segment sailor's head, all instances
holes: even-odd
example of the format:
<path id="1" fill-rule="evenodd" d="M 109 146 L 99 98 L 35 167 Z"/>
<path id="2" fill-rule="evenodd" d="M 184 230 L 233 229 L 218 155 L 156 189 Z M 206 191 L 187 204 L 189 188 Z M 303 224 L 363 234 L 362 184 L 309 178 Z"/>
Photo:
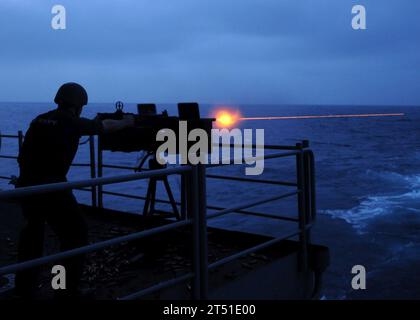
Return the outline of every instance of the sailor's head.
<path id="1" fill-rule="evenodd" d="M 74 114 L 80 115 L 82 109 L 88 102 L 88 96 L 86 90 L 80 85 L 76 83 L 70 82 L 64 84 L 59 88 L 55 97 L 54 101 L 60 109 L 67 109 L 76 113 Z"/>

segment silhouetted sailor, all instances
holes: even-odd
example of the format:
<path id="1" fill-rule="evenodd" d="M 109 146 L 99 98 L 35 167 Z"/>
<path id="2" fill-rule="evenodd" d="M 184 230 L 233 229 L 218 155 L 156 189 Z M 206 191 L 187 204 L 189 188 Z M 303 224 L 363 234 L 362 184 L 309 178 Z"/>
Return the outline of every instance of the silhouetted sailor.
<path id="1" fill-rule="evenodd" d="M 119 130 L 134 124 L 134 118 L 126 118 L 122 120 L 91 120 L 80 117 L 83 108 L 88 102 L 88 95 L 83 87 L 75 83 L 66 83 L 60 87 L 54 101 L 59 107 L 52 111 L 40 115 L 33 120 L 26 134 L 18 160 L 20 171 L 17 187 L 22 187 L 60 182 L 65 182 L 67 174 L 77 151 L 80 137 Z M 79 210 L 77 202 L 71 190 L 26 197 L 22 200 L 22 210 L 27 222 L 20 235 L 18 261 L 23 261 L 40 257 L 43 253 L 44 241 L 44 227 L 47 222 L 58 237 L 61 251 L 87 245 L 87 227 Z M 73 296 L 78 294 L 78 285 L 82 273 L 84 257 L 80 256 L 56 263 L 66 266 L 66 290 L 62 290 L 65 296 Z M 38 284 L 38 269 L 18 272 L 16 276 L 16 285 L 17 293 L 24 297 L 32 297 Z"/>

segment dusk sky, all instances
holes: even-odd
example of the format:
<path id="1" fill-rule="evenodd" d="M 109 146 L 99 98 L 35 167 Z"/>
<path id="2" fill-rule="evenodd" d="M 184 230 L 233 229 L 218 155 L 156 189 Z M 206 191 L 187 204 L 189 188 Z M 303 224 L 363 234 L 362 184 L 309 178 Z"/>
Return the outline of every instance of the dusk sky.
<path id="1" fill-rule="evenodd" d="M 119 99 L 128 102 L 163 102 L 196 101 L 203 103 L 327 104 L 420 105 L 420 0 L 352 0 L 120 0 L 116 1 L 82 0 L 38 1 L 28 0 L 0 0 L 0 101 L 51 102 L 59 85 L 69 81 L 79 82 L 88 90 L 91 102 L 112 102 Z M 65 5 L 67 17 L 67 30 L 53 30 L 51 26 L 51 8 L 56 4 Z M 367 30 L 353 30 L 351 26 L 353 4 L 365 5 L 367 10 Z"/>

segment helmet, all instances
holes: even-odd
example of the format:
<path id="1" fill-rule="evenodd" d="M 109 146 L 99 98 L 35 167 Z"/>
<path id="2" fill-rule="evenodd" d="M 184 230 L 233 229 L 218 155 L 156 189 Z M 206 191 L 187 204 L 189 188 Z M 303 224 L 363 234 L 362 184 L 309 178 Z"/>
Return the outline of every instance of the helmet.
<path id="1" fill-rule="evenodd" d="M 88 102 L 88 96 L 86 90 L 80 85 L 76 83 L 71 82 L 64 84 L 59 88 L 55 97 L 54 102 L 59 105 L 65 107 L 80 107 L 86 105 Z"/>

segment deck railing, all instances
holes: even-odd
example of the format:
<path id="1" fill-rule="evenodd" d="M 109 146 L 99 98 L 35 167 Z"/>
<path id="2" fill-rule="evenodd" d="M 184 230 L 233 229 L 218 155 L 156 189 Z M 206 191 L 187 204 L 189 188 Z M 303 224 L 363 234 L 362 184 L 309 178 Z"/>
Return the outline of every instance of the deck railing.
<path id="1" fill-rule="evenodd" d="M 124 300 L 138 299 L 143 296 L 178 284 L 192 279 L 192 285 L 191 298 L 196 299 L 206 299 L 208 295 L 208 271 L 238 258 L 274 245 L 284 240 L 298 236 L 300 245 L 300 267 L 303 272 L 308 269 L 308 245 L 310 241 L 310 230 L 316 218 L 314 156 L 306 141 L 292 146 L 268 146 L 268 149 L 282 151 L 264 156 L 265 160 L 289 157 L 296 157 L 296 181 L 281 181 L 245 178 L 241 177 L 228 177 L 206 173 L 207 170 L 218 166 L 212 165 L 187 165 L 115 176 L 101 177 L 104 167 L 124 169 L 134 169 L 120 166 L 104 165 L 102 161 L 102 154 L 98 152 L 98 166 L 96 167 L 95 158 L 94 137 L 89 137 L 91 164 L 75 164 L 91 167 L 91 179 L 42 185 L 9 190 L 0 192 L 0 201 L 7 201 L 27 196 L 71 189 L 89 190 L 92 194 L 92 206 L 103 205 L 102 200 L 103 194 L 109 194 L 138 199 L 145 199 L 143 197 L 103 191 L 102 187 L 106 185 L 174 175 L 180 175 L 185 183 L 188 191 L 185 208 L 188 214 L 179 221 L 172 221 L 166 225 L 92 244 L 82 247 L 35 259 L 6 266 L 0 268 L 0 275 L 8 274 L 52 263 L 63 259 L 96 251 L 114 245 L 147 237 L 179 228 L 188 226 L 192 226 L 193 266 L 192 271 L 181 276 L 138 291 L 120 298 Z M 207 230 L 207 221 L 231 213 L 236 213 L 295 222 L 298 227 L 286 234 L 219 260 L 208 265 Z M 207 178 L 232 180 L 240 182 L 274 184 L 294 188 L 289 192 L 237 204 L 227 208 L 220 207 L 207 204 L 207 195 L 206 190 Z M 286 198 L 296 196 L 298 209 L 296 218 L 249 211 L 246 209 Z M 158 198 L 157 202 L 167 203 L 169 202 Z M 216 211 L 208 214 L 207 209 Z M 20 134 L 14 137 L 24 137 Z M 100 174 L 96 175 L 95 168 Z M 12 137 L 3 135 L 3 138 Z M 247 159 L 243 159 L 244 165 Z"/>

